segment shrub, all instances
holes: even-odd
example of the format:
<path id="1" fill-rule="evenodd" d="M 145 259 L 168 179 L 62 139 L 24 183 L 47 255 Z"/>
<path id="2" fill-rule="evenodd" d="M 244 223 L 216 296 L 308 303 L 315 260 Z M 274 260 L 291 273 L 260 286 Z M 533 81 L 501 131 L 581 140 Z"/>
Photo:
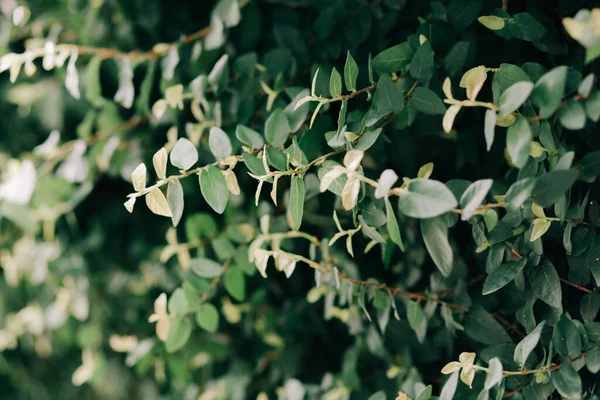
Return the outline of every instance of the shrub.
<path id="1" fill-rule="evenodd" d="M 54 398 L 345 399 L 514 398 L 595 398 L 600 367 L 600 295 L 599 189 L 595 177 L 600 174 L 600 92 L 597 88 L 600 10 L 582 1 L 396 1 L 222 0 L 209 4 L 114 0 L 105 2 L 2 3 L 2 122 L 0 204 L 0 261 L 4 273 L 0 311 L 0 362 L 6 398 Z"/>

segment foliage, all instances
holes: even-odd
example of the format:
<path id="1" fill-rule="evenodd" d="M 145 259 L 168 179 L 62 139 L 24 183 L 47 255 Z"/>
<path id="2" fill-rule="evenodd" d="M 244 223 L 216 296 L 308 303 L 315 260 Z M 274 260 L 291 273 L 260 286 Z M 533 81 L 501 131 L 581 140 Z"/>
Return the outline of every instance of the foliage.
<path id="1" fill-rule="evenodd" d="M 0 281 L 0 369 L 3 398 L 47 398 L 350 399 L 553 398 L 594 398 L 598 395 L 600 282 L 600 189 L 595 180 L 600 173 L 600 92 L 597 87 L 600 11 L 595 1 L 512 1 L 220 0 L 215 2 L 107 1 L 88 2 L 2 2 L 1 49 L 2 137 L 0 144 L 0 262 L 5 276 Z"/>

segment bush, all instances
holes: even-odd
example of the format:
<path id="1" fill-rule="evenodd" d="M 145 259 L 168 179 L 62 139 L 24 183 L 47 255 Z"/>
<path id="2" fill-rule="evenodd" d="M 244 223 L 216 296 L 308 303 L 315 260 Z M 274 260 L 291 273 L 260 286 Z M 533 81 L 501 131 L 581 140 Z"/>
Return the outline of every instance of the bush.
<path id="1" fill-rule="evenodd" d="M 0 367 L 3 398 L 344 399 L 485 399 L 596 398 L 600 365 L 600 297 L 595 290 L 600 284 L 600 189 L 595 180 L 600 173 L 600 92 L 597 88 L 600 10 L 595 1 L 512 1 L 220 0 L 216 2 L 115 1 L 2 3 L 1 111 L 0 260 L 5 277 L 0 280 Z"/>

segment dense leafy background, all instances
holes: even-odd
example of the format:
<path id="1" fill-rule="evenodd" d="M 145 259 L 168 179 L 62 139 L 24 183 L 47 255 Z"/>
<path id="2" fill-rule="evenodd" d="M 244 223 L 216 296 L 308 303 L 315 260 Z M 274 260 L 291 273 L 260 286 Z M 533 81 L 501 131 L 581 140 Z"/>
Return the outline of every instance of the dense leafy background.
<path id="1" fill-rule="evenodd" d="M 498 0 L 409 1 L 321 0 L 119 1 L 8 1 L 0 5 L 0 135 L 0 263 L 5 275 L 0 281 L 0 387 L 2 398 L 53 399 L 90 398 L 199 399 L 286 398 L 362 399 L 409 398 L 595 398 L 600 360 L 597 286 L 600 282 L 600 205 L 596 176 L 600 174 L 600 93 L 597 89 L 600 14 L 598 1 Z M 123 205 L 131 192 L 138 198 L 131 215 Z M 276 205 L 269 194 L 276 181 Z"/>

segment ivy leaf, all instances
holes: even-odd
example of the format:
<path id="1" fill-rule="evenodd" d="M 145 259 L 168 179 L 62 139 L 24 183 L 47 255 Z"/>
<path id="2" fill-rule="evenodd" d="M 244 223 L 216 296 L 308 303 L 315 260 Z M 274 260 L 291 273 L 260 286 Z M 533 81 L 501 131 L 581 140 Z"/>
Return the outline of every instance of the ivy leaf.
<path id="1" fill-rule="evenodd" d="M 524 167 L 529 156 L 530 145 L 533 138 L 530 126 L 526 118 L 520 115 L 517 118 L 515 123 L 508 128 L 507 133 L 507 147 L 508 153 L 515 167 L 520 169 Z"/>
<path id="2" fill-rule="evenodd" d="M 192 332 L 192 326 L 190 321 L 186 318 L 174 318 L 171 322 L 167 339 L 165 343 L 165 346 L 168 353 L 172 353 L 180 349 L 187 343 Z"/>
<path id="3" fill-rule="evenodd" d="M 384 200 L 386 206 L 387 226 L 388 232 L 393 243 L 398 245 L 403 252 L 404 248 L 399 228 L 397 220 L 392 206 L 388 197 L 385 197 Z"/>
<path id="4" fill-rule="evenodd" d="M 385 50 L 376 55 L 373 59 L 372 62 L 373 69 L 380 73 L 393 73 L 399 71 L 411 62 L 415 53 L 409 42 L 404 42 Z"/>
<path id="5" fill-rule="evenodd" d="M 212 153 L 218 161 L 219 160 L 232 155 L 232 147 L 231 142 L 227 134 L 223 130 L 218 127 L 212 127 L 209 134 L 209 146 Z"/>
<path id="6" fill-rule="evenodd" d="M 291 181 L 290 197 L 289 214 L 291 217 L 291 228 L 294 230 L 299 230 L 302 222 L 303 212 L 304 207 L 305 189 L 304 180 L 300 177 L 293 175 Z"/>
<path id="7" fill-rule="evenodd" d="M 446 108 L 441 100 L 434 92 L 427 88 L 421 87 L 417 87 L 413 92 L 410 100 L 412 105 L 419 111 L 425 114 L 432 115 L 444 114 L 446 112 Z"/>
<path id="8" fill-rule="evenodd" d="M 330 77 L 329 88 L 331 97 L 336 97 L 341 95 L 342 89 L 342 84 L 341 77 L 338 71 L 334 68 L 333 67 L 332 72 Z"/>
<path id="9" fill-rule="evenodd" d="M 427 328 L 427 319 L 424 312 L 418 304 L 413 301 L 407 299 L 406 306 L 407 319 L 411 328 L 412 328 L 416 335 L 419 342 L 422 343 L 425 339 Z"/>
<path id="10" fill-rule="evenodd" d="M 183 213 L 184 207 L 184 199 L 182 186 L 179 180 L 174 180 L 169 182 L 167 190 L 167 198 L 168 206 L 172 213 L 171 218 L 173 226 L 177 226 L 181 219 Z"/>
<path id="11" fill-rule="evenodd" d="M 415 218 L 432 218 L 443 214 L 451 210 L 459 204 L 450 190 L 441 182 L 429 179 L 417 179 L 411 180 L 407 187 L 406 192 L 399 197 L 399 208 L 401 212 L 410 217 Z"/>
<path id="12" fill-rule="evenodd" d="M 425 41 L 416 51 L 413 56 L 411 61 L 410 68 L 411 76 L 415 79 L 423 81 L 427 81 L 431 79 L 433 75 L 434 64 L 433 63 L 433 57 L 434 55 L 429 41 Z"/>
<path id="13" fill-rule="evenodd" d="M 356 84 L 359 71 L 358 65 L 354 59 L 348 50 L 346 60 L 344 68 L 344 79 L 347 91 L 356 91 Z"/>
<path id="14" fill-rule="evenodd" d="M 453 259 L 453 252 L 448 240 L 448 232 L 445 218 L 441 217 L 436 218 L 422 219 L 420 222 L 422 235 L 427 249 L 436 266 L 439 269 L 443 276 L 447 277 L 452 273 Z"/>
<path id="15" fill-rule="evenodd" d="M 542 321 L 524 338 L 518 343 L 515 349 L 514 354 L 514 362 L 522 368 L 523 368 L 527 359 L 531 353 L 535 348 L 539 342 L 542 331 L 545 325 L 546 321 Z"/>
<path id="16" fill-rule="evenodd" d="M 552 307 L 557 308 L 561 307 L 562 294 L 559 277 L 554 267 L 550 262 L 546 261 L 543 265 L 539 265 L 528 271 L 528 279 L 533 291 L 538 298 Z"/>
<path id="17" fill-rule="evenodd" d="M 549 207 L 557 201 L 574 183 L 577 178 L 577 171 L 573 170 L 554 170 L 536 178 L 534 186 L 531 195 L 533 201 L 543 208 Z"/>
<path id="18" fill-rule="evenodd" d="M 236 136 L 239 141 L 248 146 L 252 149 L 261 149 L 264 145 L 264 141 L 263 137 L 259 133 L 254 130 L 243 125 L 237 125 L 236 132 Z"/>
<path id="19" fill-rule="evenodd" d="M 485 280 L 482 291 L 482 295 L 488 295 L 500 289 L 509 283 L 522 271 L 526 264 L 527 258 L 522 258 L 517 261 L 513 261 L 502 264 L 493 270 L 489 276 Z"/>
<path id="20" fill-rule="evenodd" d="M 485 179 L 483 180 L 479 180 L 471 184 L 463 194 L 460 200 L 462 211 L 461 219 L 465 221 L 472 217 L 477 208 L 479 207 L 489 191 L 493 183 L 493 179 Z"/>
<path id="21" fill-rule="evenodd" d="M 572 359 L 580 355 L 582 346 L 581 345 L 581 340 L 579 331 L 575 324 L 563 314 L 560 317 L 554 328 L 553 335 L 553 349 L 557 351 L 557 353 L 566 358 Z"/>
<path id="22" fill-rule="evenodd" d="M 205 278 L 214 278 L 222 274 L 223 270 L 223 266 L 216 262 L 210 259 L 206 258 L 194 258 L 190 260 L 190 268 L 193 273 L 200 277 Z"/>
<path id="23" fill-rule="evenodd" d="M 220 169 L 214 166 L 210 165 L 201 170 L 199 177 L 201 192 L 204 198 L 214 211 L 221 215 L 224 211 L 229 199 L 229 192 L 226 181 Z"/>
<path id="24" fill-rule="evenodd" d="M 282 109 L 277 109 L 273 111 L 265 123 L 265 137 L 268 143 L 275 147 L 280 147 L 284 145 L 288 137 L 290 130 L 289 123 L 287 118 L 284 113 Z"/>
<path id="25" fill-rule="evenodd" d="M 173 165 L 178 168 L 182 170 L 187 170 L 193 166 L 198 160 L 198 152 L 196 148 L 191 141 L 185 138 L 180 138 L 175 145 L 170 154 L 170 160 Z"/>
<path id="26" fill-rule="evenodd" d="M 537 81 L 531 94 L 531 100 L 534 105 L 539 108 L 539 115 L 541 119 L 546 119 L 552 116 L 558 107 L 563 97 L 565 89 L 568 67 L 564 66 L 560 66 L 553 69 L 545 74 Z"/>
<path id="27" fill-rule="evenodd" d="M 514 84 L 505 90 L 500 97 L 500 116 L 505 116 L 517 110 L 527 99 L 533 89 L 533 83 L 526 81 L 521 81 Z"/>
<path id="28" fill-rule="evenodd" d="M 195 315 L 196 321 L 199 327 L 209 332 L 214 332 L 218 329 L 219 321 L 219 315 L 218 311 L 211 303 L 205 303 L 200 305 L 199 309 Z"/>

